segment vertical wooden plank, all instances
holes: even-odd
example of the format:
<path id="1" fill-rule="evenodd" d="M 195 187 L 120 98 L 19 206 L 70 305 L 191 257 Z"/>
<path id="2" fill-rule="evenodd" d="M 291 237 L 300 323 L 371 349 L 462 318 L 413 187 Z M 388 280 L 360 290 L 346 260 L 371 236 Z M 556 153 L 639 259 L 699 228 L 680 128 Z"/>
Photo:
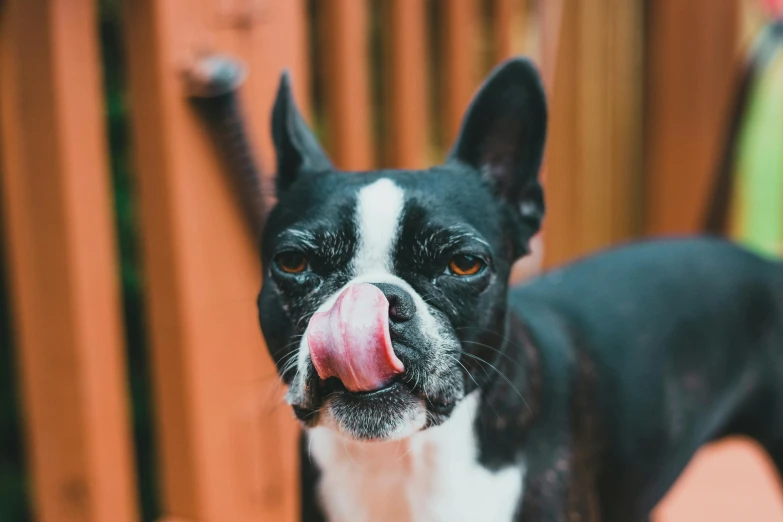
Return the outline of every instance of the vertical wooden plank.
<path id="1" fill-rule="evenodd" d="M 611 142 L 609 122 L 612 101 L 608 95 L 614 88 L 610 60 L 606 50 L 607 37 L 612 31 L 612 13 L 606 12 L 608 2 L 604 1 L 586 5 L 583 1 L 565 7 L 578 10 L 578 20 L 574 41 L 577 47 L 575 66 L 579 81 L 577 105 L 578 109 L 575 120 L 579 152 L 579 174 L 573 179 L 579 200 L 578 237 L 578 252 L 606 245 L 611 225 L 609 221 L 611 214 L 611 173 L 609 161 L 610 150 L 615 144 Z M 603 4 L 599 9 L 596 3 Z"/>
<path id="2" fill-rule="evenodd" d="M 639 221 L 642 133 L 641 98 L 643 49 L 639 38 L 643 25 L 643 1 L 620 2 L 613 0 L 602 0 L 587 5 L 575 2 L 563 2 L 559 35 L 551 101 L 550 141 L 548 145 L 546 186 L 549 214 L 545 223 L 546 261 L 548 265 L 557 264 L 634 236 L 639 232 Z M 550 52 L 551 46 L 545 46 L 544 53 Z"/>
<path id="3" fill-rule="evenodd" d="M 288 69 L 293 79 L 293 91 L 299 108 L 305 118 L 309 117 L 311 106 L 309 93 L 310 77 L 307 56 L 307 17 L 306 0 L 273 0 L 266 3 L 267 9 L 257 15 L 262 24 L 251 31 L 240 31 L 239 44 L 241 48 L 241 54 L 247 62 L 250 71 L 243 90 L 248 94 L 244 101 L 252 135 L 256 138 L 261 160 L 266 172 L 273 173 L 276 169 L 270 122 L 271 114 L 271 103 L 277 91 L 280 71 Z M 285 50 L 279 49 L 284 42 Z"/>
<path id="4" fill-rule="evenodd" d="M 574 31 L 578 21 L 577 9 L 562 9 L 559 28 L 550 23 L 544 26 L 544 37 L 547 44 L 543 47 L 544 65 L 549 74 L 549 121 L 546 160 L 545 194 L 547 202 L 547 214 L 544 222 L 545 264 L 550 265 L 561 263 L 573 257 L 578 245 L 574 244 L 579 211 L 574 179 L 579 168 L 579 151 L 575 124 L 578 108 L 578 80 L 576 62 L 577 50 L 571 42 L 573 37 L 564 37 L 555 43 L 550 35 L 567 35 L 567 31 Z M 552 8 L 548 3 L 542 17 L 545 22 L 555 17 L 549 14 Z"/>
<path id="5" fill-rule="evenodd" d="M 446 147 L 450 147 L 458 133 L 462 117 L 473 95 L 478 82 L 476 77 L 477 63 L 476 42 L 479 13 L 476 0 L 441 0 L 443 18 L 441 22 L 443 34 L 442 92 L 444 127 L 443 142 Z"/>
<path id="6" fill-rule="evenodd" d="M 116 252 L 105 141 L 96 20 L 93 2 L 8 0 L 0 8 L 0 148 L 4 218 L 25 419 L 34 493 L 36 519 L 45 522 L 130 522 L 137 519 L 121 335 Z"/>
<path id="7" fill-rule="evenodd" d="M 649 234 L 696 232 L 701 226 L 723 143 L 736 67 L 731 66 L 735 61 L 740 29 L 738 0 L 695 0 L 688 2 L 673 0 L 660 0 L 649 4 L 646 44 L 648 48 L 647 77 L 646 131 L 647 137 L 645 197 L 645 232 Z"/>
<path id="8" fill-rule="evenodd" d="M 254 308 L 261 274 L 256 248 L 248 239 L 238 206 L 206 133 L 186 99 L 179 68 L 198 48 L 229 54 L 249 64 L 249 80 L 240 94 L 260 149 L 269 152 L 268 129 L 273 96 L 283 66 L 292 69 L 296 92 L 302 94 L 305 62 L 304 0 L 236 1 L 230 5 L 220 0 L 138 0 L 125 3 L 125 24 L 129 63 L 134 155 L 140 204 L 142 251 L 144 260 L 162 477 L 163 508 L 166 520 L 254 522 L 261 520 L 294 521 L 298 512 L 297 436 L 290 412 L 281 403 L 274 370 L 263 343 Z M 273 165 L 273 158 L 266 156 L 264 165 Z"/>
<path id="9" fill-rule="evenodd" d="M 513 0 L 494 0 L 493 5 L 493 16 L 494 22 L 493 27 L 494 49 L 494 61 L 500 62 L 512 56 L 514 23 L 515 21 Z"/>
<path id="10" fill-rule="evenodd" d="M 499 61 L 514 55 L 523 55 L 535 62 L 541 75 L 549 99 L 551 91 L 551 79 L 547 75 L 547 68 L 541 48 L 545 47 L 551 40 L 548 33 L 541 30 L 544 23 L 544 11 L 535 14 L 527 0 L 496 0 L 495 11 L 496 26 L 508 25 L 508 29 L 504 28 L 498 32 L 509 32 L 505 35 L 495 35 L 500 41 L 496 41 L 496 59 Z M 543 267 L 545 246 L 544 233 L 540 232 L 530 240 L 530 253 L 516 262 L 512 268 L 511 282 L 515 284 L 540 274 Z M 546 185 L 546 159 L 539 175 Z M 547 2 L 548 9 L 551 9 L 552 2 Z"/>
<path id="11" fill-rule="evenodd" d="M 325 88 L 329 153 L 337 167 L 348 170 L 367 170 L 373 168 L 373 145 L 370 112 L 370 86 L 368 60 L 368 17 L 366 0 L 331 0 L 323 5 L 325 15 L 322 22 L 326 24 L 324 48 L 325 54 L 323 58 L 327 62 Z"/>
<path id="12" fill-rule="evenodd" d="M 425 4 L 420 0 L 397 0 L 387 6 L 389 20 L 391 28 L 388 46 L 391 85 L 387 91 L 390 97 L 387 103 L 390 145 L 390 159 L 392 167 L 408 169 L 423 168 L 426 156 L 427 134 L 427 115 L 426 100 L 427 96 L 426 65 L 426 19 Z"/>
<path id="13" fill-rule="evenodd" d="M 554 85 L 555 69 L 558 62 L 561 28 L 565 25 L 563 11 L 563 5 L 566 0 L 551 0 L 539 5 L 540 43 L 540 51 L 544 81 L 551 89 Z"/>
<path id="14" fill-rule="evenodd" d="M 625 241 L 641 234 L 643 226 L 643 177 L 645 146 L 644 121 L 645 83 L 644 58 L 645 54 L 644 39 L 645 14 L 646 4 L 642 1 L 615 1 L 611 4 L 617 20 L 612 25 L 606 45 L 613 51 L 608 53 L 611 59 L 610 66 L 614 73 L 608 88 L 614 91 L 610 93 L 611 107 L 608 124 L 612 139 L 612 145 L 609 152 L 610 170 L 613 174 L 609 186 L 611 200 L 618 203 L 611 205 L 609 217 L 609 232 L 613 242 Z"/>

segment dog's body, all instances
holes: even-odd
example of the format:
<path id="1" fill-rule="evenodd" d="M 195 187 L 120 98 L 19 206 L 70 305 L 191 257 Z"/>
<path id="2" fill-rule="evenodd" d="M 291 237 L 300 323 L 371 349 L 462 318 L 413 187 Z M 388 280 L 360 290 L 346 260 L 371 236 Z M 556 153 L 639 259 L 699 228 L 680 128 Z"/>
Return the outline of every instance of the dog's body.
<path id="1" fill-rule="evenodd" d="M 779 470 L 783 469 L 783 268 L 718 239 L 645 242 L 595 256 L 512 289 L 508 298 L 521 334 L 510 333 L 491 373 L 502 372 L 511 382 L 494 374 L 491 384 L 469 398 L 448 422 L 399 442 L 372 444 L 344 441 L 329 428 L 312 429 L 302 455 L 307 477 L 317 477 L 323 506 L 334 509 L 334 520 L 499 520 L 569 520 L 567 513 L 593 514 L 582 520 L 643 521 L 702 444 L 730 434 L 751 436 L 766 447 Z M 314 488 L 305 502 L 306 520 L 320 520 Z"/>
<path id="2" fill-rule="evenodd" d="M 449 160 L 442 166 L 419 172 L 383 171 L 359 175 L 335 172 L 296 110 L 284 81 L 272 121 L 278 156 L 278 203 L 269 218 L 263 242 L 264 286 L 259 297 L 259 316 L 269 348 L 289 389 L 287 399 L 307 430 L 302 446 L 304 520 L 357 521 L 643 521 L 701 444 L 731 433 L 750 435 L 767 448 L 780 470 L 783 461 L 783 267 L 717 239 L 661 241 L 631 246 L 595 256 L 509 291 L 508 278 L 513 261 L 525 254 L 528 240 L 539 229 L 544 210 L 537 174 L 543 148 L 546 114 L 542 89 L 529 63 L 515 59 L 496 71 L 473 102 Z"/>

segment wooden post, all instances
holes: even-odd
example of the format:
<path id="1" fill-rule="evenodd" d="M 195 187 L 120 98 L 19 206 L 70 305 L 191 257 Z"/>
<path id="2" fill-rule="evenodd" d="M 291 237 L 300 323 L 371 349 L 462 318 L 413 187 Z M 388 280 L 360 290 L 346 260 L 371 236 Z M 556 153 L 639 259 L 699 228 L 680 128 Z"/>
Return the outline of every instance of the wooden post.
<path id="1" fill-rule="evenodd" d="M 137 519 L 120 317 L 117 260 L 103 114 L 96 15 L 93 2 L 7 0 L 0 7 L 0 167 L 8 259 L 29 461 L 31 465 L 35 519 L 43 522 L 131 522 Z"/>
<path id="2" fill-rule="evenodd" d="M 136 0 L 125 3 L 134 154 L 140 204 L 142 249 L 144 262 L 161 467 L 164 520 L 219 522 L 294 521 L 298 512 L 297 434 L 290 410 L 282 404 L 276 373 L 264 347 L 254 305 L 261 281 L 257 247 L 249 239 L 226 174 L 222 172 L 208 134 L 187 100 L 180 72 L 196 50 L 208 50 L 232 55 L 248 64 L 248 81 L 240 92 L 252 132 L 268 166 L 274 164 L 269 141 L 269 115 L 282 68 L 290 68 L 300 102 L 306 84 L 305 5 L 303 0 L 236 1 L 210 0 Z"/>
<path id="3" fill-rule="evenodd" d="M 646 44 L 648 49 L 647 76 L 646 133 L 647 137 L 644 229 L 647 234 L 665 234 L 694 232 L 700 229 L 724 142 L 736 72 L 736 62 L 740 30 L 740 9 L 738 0 L 695 0 L 684 2 L 677 0 L 658 0 L 649 3 Z"/>
<path id="4" fill-rule="evenodd" d="M 328 65 L 325 69 L 326 81 L 325 86 L 327 118 L 329 134 L 328 142 L 330 155 L 338 168 L 348 170 L 367 170 L 374 167 L 373 141 L 370 113 L 370 84 L 368 60 L 368 19 L 367 6 L 365 0 L 330 0 L 324 3 L 324 15 L 323 20 L 325 37 L 323 58 Z"/>
<path id="5" fill-rule="evenodd" d="M 388 48 L 391 86 L 387 90 L 390 98 L 387 102 L 390 144 L 389 159 L 392 167 L 408 169 L 425 168 L 427 137 L 427 102 L 426 17 L 424 1 L 418 0 L 397 0 L 388 5 L 388 15 L 391 28 Z"/>
<path id="6" fill-rule="evenodd" d="M 550 127 L 547 154 L 546 190 L 549 211 L 545 221 L 546 263 L 552 265 L 632 237 L 638 233 L 641 198 L 639 194 L 642 162 L 642 49 L 643 2 L 639 0 L 624 2 L 601 0 L 589 4 L 565 0 L 562 6 L 555 67 L 550 99 Z M 545 56 L 551 47 L 546 45 Z"/>
<path id="7" fill-rule="evenodd" d="M 493 26 L 492 35 L 494 42 L 494 61 L 498 63 L 512 56 L 514 31 L 520 29 L 514 27 L 515 18 L 513 0 L 494 0 L 493 7 Z"/>
<path id="8" fill-rule="evenodd" d="M 478 84 L 476 43 L 479 14 L 478 7 L 475 0 L 441 0 L 444 20 L 442 20 L 443 30 L 442 98 L 443 104 L 443 144 L 448 150 L 457 136 L 463 115 L 468 106 Z"/>

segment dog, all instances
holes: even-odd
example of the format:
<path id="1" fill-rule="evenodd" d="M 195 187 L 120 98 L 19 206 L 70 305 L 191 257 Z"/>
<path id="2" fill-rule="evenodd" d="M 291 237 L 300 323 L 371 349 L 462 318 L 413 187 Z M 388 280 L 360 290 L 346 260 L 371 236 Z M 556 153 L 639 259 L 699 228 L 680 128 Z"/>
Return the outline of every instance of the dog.
<path id="1" fill-rule="evenodd" d="M 701 445 L 731 434 L 751 436 L 766 448 L 779 471 L 783 463 L 783 267 L 720 238 L 663 239 L 626 245 L 581 260 L 513 288 L 508 284 L 512 263 L 528 253 L 528 242 L 540 230 L 545 212 L 544 193 L 538 177 L 548 124 L 545 94 L 535 66 L 517 57 L 495 68 L 468 107 L 455 144 L 443 164 L 421 171 L 384 170 L 353 174 L 335 169 L 296 108 L 287 74 L 282 77 L 271 120 L 277 160 L 277 201 L 268 218 L 262 240 L 263 283 L 258 300 L 258 315 L 267 346 L 287 387 L 286 399 L 302 426 L 302 519 L 308 521 L 479 521 L 483 522 L 644 521 Z"/>

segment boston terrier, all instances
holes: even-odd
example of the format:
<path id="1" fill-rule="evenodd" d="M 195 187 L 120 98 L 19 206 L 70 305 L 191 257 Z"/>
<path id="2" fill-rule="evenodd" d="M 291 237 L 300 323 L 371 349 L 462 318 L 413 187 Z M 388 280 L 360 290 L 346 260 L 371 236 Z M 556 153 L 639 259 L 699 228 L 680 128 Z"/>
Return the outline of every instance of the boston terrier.
<path id="1" fill-rule="evenodd" d="M 528 253 L 528 242 L 541 228 L 545 207 L 539 176 L 548 119 L 544 91 L 536 69 L 525 59 L 511 59 L 493 71 L 469 106 L 455 144 L 443 164 L 421 171 L 385 170 L 358 173 L 336 170 L 296 108 L 287 75 L 283 76 L 271 119 L 277 158 L 277 203 L 269 215 L 262 240 L 263 286 L 258 299 L 258 314 L 268 348 L 288 389 L 286 398 L 302 425 L 302 519 L 308 521 L 357 522 L 644 521 L 702 444 L 732 434 L 751 436 L 767 449 L 778 469 L 783 469 L 783 267 L 721 239 L 663 239 L 625 246 L 584 259 L 511 289 L 508 281 L 513 262 Z"/>

